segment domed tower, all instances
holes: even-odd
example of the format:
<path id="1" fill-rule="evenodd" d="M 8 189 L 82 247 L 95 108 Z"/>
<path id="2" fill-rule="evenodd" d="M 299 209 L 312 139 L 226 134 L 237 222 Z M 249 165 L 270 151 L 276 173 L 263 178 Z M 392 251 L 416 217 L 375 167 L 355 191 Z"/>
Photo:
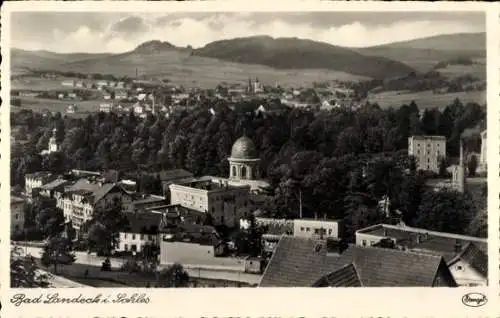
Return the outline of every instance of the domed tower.
<path id="1" fill-rule="evenodd" d="M 257 180 L 260 178 L 259 167 L 260 161 L 255 145 L 251 139 L 245 135 L 236 140 L 232 147 L 231 155 L 228 159 L 230 166 L 230 180 Z"/>
<path id="2" fill-rule="evenodd" d="M 49 139 L 48 148 L 49 153 L 56 152 L 60 151 L 59 150 L 56 138 L 57 129 L 55 127 L 53 130 L 53 134 L 51 138 Z"/>

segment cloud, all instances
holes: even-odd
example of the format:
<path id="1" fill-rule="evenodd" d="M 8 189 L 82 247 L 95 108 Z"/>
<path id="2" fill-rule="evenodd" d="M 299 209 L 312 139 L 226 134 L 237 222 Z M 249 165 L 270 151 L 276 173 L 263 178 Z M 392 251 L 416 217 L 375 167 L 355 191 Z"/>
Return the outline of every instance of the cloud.
<path id="1" fill-rule="evenodd" d="M 336 45 L 351 47 L 363 47 L 436 35 L 454 33 L 485 32 L 484 19 L 464 19 L 463 16 L 443 15 L 426 16 L 423 12 L 415 16 L 387 14 L 382 23 L 380 18 L 375 19 L 376 14 L 347 13 L 343 15 L 339 13 L 323 13 L 312 14 L 291 14 L 279 13 L 272 16 L 268 13 L 201 13 L 143 14 L 139 13 L 114 15 L 98 21 L 94 18 L 91 26 L 84 23 L 85 18 L 73 19 L 66 17 L 66 22 L 77 21 L 81 24 L 70 28 L 60 21 L 62 26 L 51 24 L 51 28 L 43 37 L 30 35 L 32 31 L 40 35 L 42 25 L 34 29 L 15 30 L 13 37 L 13 46 L 26 49 L 43 49 L 61 52 L 112 52 L 119 53 L 131 50 L 145 41 L 154 40 L 167 41 L 175 45 L 199 47 L 213 41 L 232 38 L 259 35 L 268 35 L 274 37 L 289 37 L 306 38 Z"/>

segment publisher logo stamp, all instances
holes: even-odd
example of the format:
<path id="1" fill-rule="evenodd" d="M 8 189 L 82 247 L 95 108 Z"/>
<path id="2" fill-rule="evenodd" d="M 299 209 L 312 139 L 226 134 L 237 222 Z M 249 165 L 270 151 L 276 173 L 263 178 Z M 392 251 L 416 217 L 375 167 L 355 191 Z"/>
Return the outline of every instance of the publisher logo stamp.
<path id="1" fill-rule="evenodd" d="M 486 304 L 488 300 L 487 301 L 487 297 L 483 294 L 479 293 L 467 293 L 469 294 L 465 294 L 462 298 L 462 303 L 467 306 L 470 307 L 480 307 Z"/>

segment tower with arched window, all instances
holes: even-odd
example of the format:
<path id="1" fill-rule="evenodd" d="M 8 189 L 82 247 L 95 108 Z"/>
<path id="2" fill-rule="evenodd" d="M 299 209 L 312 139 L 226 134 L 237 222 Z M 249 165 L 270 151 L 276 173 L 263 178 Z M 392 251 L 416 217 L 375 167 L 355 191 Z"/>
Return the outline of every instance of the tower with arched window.
<path id="1" fill-rule="evenodd" d="M 258 180 L 260 177 L 259 167 L 260 163 L 255 145 L 251 139 L 244 135 L 233 144 L 230 157 L 228 158 L 230 167 L 230 180 Z"/>

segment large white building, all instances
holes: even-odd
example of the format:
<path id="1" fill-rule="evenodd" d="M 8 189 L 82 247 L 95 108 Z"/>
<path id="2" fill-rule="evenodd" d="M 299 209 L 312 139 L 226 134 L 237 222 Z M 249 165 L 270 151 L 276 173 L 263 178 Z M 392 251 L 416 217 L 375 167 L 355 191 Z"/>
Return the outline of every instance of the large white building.
<path id="1" fill-rule="evenodd" d="M 36 173 L 26 174 L 25 177 L 25 192 L 26 196 L 31 197 L 32 197 L 34 188 L 35 189 L 37 189 L 50 182 L 58 178 L 54 175 L 49 172 L 34 172 Z"/>
<path id="2" fill-rule="evenodd" d="M 239 220 L 248 216 L 252 209 L 252 203 L 250 199 L 250 186 L 246 185 L 237 186 L 235 185 L 230 185 L 228 181 L 214 179 L 207 177 L 181 184 L 173 184 L 169 186 L 171 202 L 172 205 L 178 204 L 185 207 L 198 211 L 208 213 L 212 216 L 213 222 L 216 226 L 223 224 L 230 227 L 234 227 L 239 225 Z"/>
<path id="3" fill-rule="evenodd" d="M 60 150 L 57 141 L 56 136 L 57 130 L 55 127 L 53 130 L 53 134 L 48 143 L 48 149 L 42 151 L 41 155 L 46 155 L 57 152 Z"/>
<path id="4" fill-rule="evenodd" d="M 446 158 L 446 138 L 443 136 L 413 136 L 408 138 L 408 155 L 416 157 L 417 167 L 418 170 L 433 171 L 431 172 L 439 173 L 440 161 L 442 158 Z"/>
<path id="5" fill-rule="evenodd" d="M 92 218 L 96 209 L 105 209 L 113 204 L 117 199 L 120 203 L 125 211 L 129 211 L 131 208 L 132 197 L 116 184 L 112 183 L 108 183 L 104 184 L 86 179 L 80 179 L 79 181 L 65 189 L 63 195 L 57 196 L 57 206 L 63 210 L 66 222 L 71 221 L 74 228 L 79 231 L 81 225 Z"/>

